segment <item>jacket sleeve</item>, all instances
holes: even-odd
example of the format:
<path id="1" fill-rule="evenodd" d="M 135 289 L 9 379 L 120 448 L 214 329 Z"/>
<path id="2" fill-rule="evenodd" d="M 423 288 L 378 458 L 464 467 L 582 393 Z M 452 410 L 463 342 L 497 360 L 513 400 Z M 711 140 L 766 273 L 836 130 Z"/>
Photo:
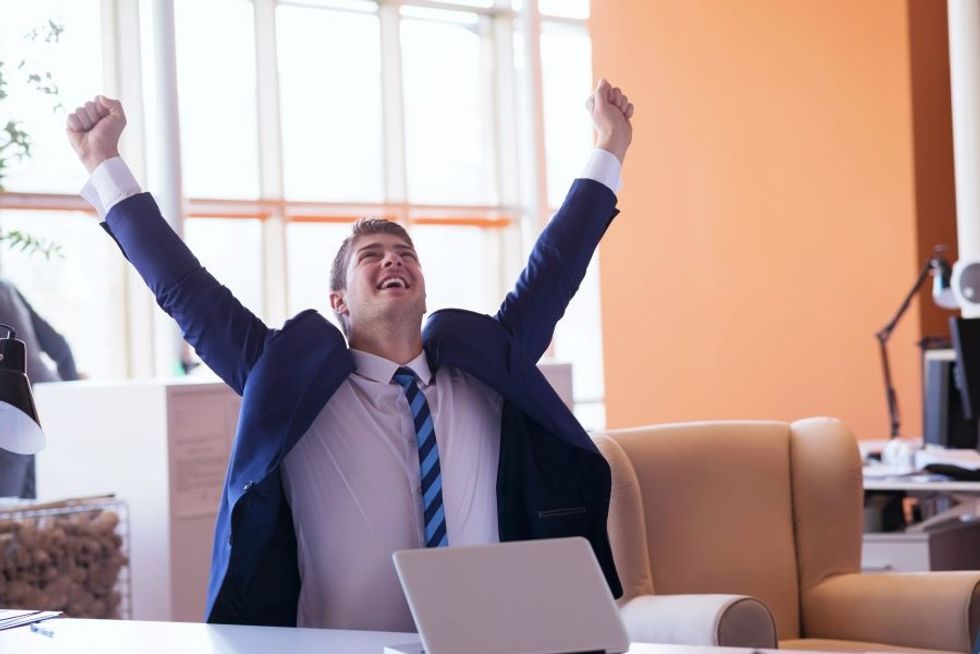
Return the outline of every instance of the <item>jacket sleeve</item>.
<path id="1" fill-rule="evenodd" d="M 37 344 L 56 364 L 59 376 L 62 381 L 73 381 L 78 379 L 78 374 L 72 352 L 68 341 L 37 313 L 20 292 L 16 292 L 28 312 L 32 326 L 37 337 Z"/>
<path id="2" fill-rule="evenodd" d="M 109 212 L 103 225 L 141 276 L 154 295 L 159 306 L 178 323 L 187 342 L 191 344 L 205 363 L 240 395 L 243 391 L 248 374 L 260 356 L 271 333 L 265 324 L 246 308 L 205 269 L 163 218 L 156 203 L 148 193 L 140 193 L 118 203 Z"/>
<path id="3" fill-rule="evenodd" d="M 579 179 L 574 182 L 561 207 L 539 237 L 513 290 L 507 295 L 498 312 L 496 318 L 534 361 L 540 358 L 550 343 L 556 325 L 579 287 L 594 252 L 609 225 L 618 212 L 614 193 L 604 185 L 591 179 Z"/>

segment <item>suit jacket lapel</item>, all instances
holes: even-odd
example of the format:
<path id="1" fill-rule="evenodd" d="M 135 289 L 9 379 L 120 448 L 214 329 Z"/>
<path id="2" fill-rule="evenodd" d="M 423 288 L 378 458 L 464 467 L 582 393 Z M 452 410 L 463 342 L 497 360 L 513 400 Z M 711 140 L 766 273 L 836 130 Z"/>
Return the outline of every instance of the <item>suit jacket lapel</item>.
<path id="1" fill-rule="evenodd" d="M 434 371 L 445 365 L 456 367 L 473 376 L 500 394 L 543 427 L 574 447 L 594 452 L 591 440 L 555 393 L 541 392 L 550 387 L 543 375 L 513 341 L 499 323 L 488 315 L 456 309 L 447 309 L 433 313 L 427 321 L 423 333 L 423 340 L 430 366 Z"/>

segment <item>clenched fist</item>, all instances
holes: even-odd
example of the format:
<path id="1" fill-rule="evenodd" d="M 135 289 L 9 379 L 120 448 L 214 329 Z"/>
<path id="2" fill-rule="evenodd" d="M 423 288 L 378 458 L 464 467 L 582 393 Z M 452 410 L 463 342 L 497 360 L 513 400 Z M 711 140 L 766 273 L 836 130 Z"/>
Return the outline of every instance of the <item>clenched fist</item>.
<path id="1" fill-rule="evenodd" d="M 82 163 L 90 173 L 105 160 L 119 155 L 118 146 L 120 136 L 126 124 L 126 119 L 121 103 L 117 100 L 113 100 L 100 95 L 93 100 L 78 108 L 68 116 L 66 131 L 71 144 Z"/>
<path id="2" fill-rule="evenodd" d="M 598 147 L 611 152 L 622 162 L 632 140 L 632 126 L 630 120 L 633 115 L 634 108 L 620 88 L 612 86 L 603 78 L 585 104 L 596 130 Z"/>

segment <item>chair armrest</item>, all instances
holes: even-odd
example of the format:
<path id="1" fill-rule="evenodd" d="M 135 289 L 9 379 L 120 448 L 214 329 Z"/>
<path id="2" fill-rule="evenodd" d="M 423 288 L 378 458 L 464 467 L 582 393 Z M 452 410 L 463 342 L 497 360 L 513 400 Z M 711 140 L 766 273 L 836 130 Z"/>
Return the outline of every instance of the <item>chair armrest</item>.
<path id="1" fill-rule="evenodd" d="M 671 644 L 765 648 L 775 648 L 777 644 L 775 624 L 772 615 L 764 604 L 755 598 L 739 595 L 692 594 L 688 595 L 642 595 L 620 603 L 620 613 L 631 641 Z"/>
<path id="2" fill-rule="evenodd" d="M 917 648 L 969 652 L 980 621 L 980 572 L 973 571 L 949 572 L 861 574 L 847 574 L 831 577 L 805 592 L 802 599 L 802 635 L 807 638 L 837 639 L 870 642 Z"/>

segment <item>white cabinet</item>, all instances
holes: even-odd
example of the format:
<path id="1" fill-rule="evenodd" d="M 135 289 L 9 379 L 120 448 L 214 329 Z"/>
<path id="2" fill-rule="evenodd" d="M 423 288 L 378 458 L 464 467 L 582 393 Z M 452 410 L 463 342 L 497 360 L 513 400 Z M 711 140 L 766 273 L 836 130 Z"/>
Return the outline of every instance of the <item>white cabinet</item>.
<path id="1" fill-rule="evenodd" d="M 918 572 L 948 570 L 980 570 L 980 522 L 954 522 L 928 532 L 865 533 L 863 539 L 862 570 L 866 572 Z"/>
<path id="2" fill-rule="evenodd" d="M 213 529 L 241 399 L 222 382 L 148 381 L 106 383 L 86 382 L 39 384 L 34 387 L 37 408 L 48 442 L 36 460 L 39 499 L 48 499 L 113 493 L 129 504 L 132 598 L 132 618 L 139 620 L 201 621 L 204 614 Z"/>
<path id="3" fill-rule="evenodd" d="M 545 378 L 553 388 L 566 406 L 571 410 L 574 408 L 573 392 L 572 363 L 559 362 L 551 359 L 546 359 L 539 362 L 538 366 Z"/>

